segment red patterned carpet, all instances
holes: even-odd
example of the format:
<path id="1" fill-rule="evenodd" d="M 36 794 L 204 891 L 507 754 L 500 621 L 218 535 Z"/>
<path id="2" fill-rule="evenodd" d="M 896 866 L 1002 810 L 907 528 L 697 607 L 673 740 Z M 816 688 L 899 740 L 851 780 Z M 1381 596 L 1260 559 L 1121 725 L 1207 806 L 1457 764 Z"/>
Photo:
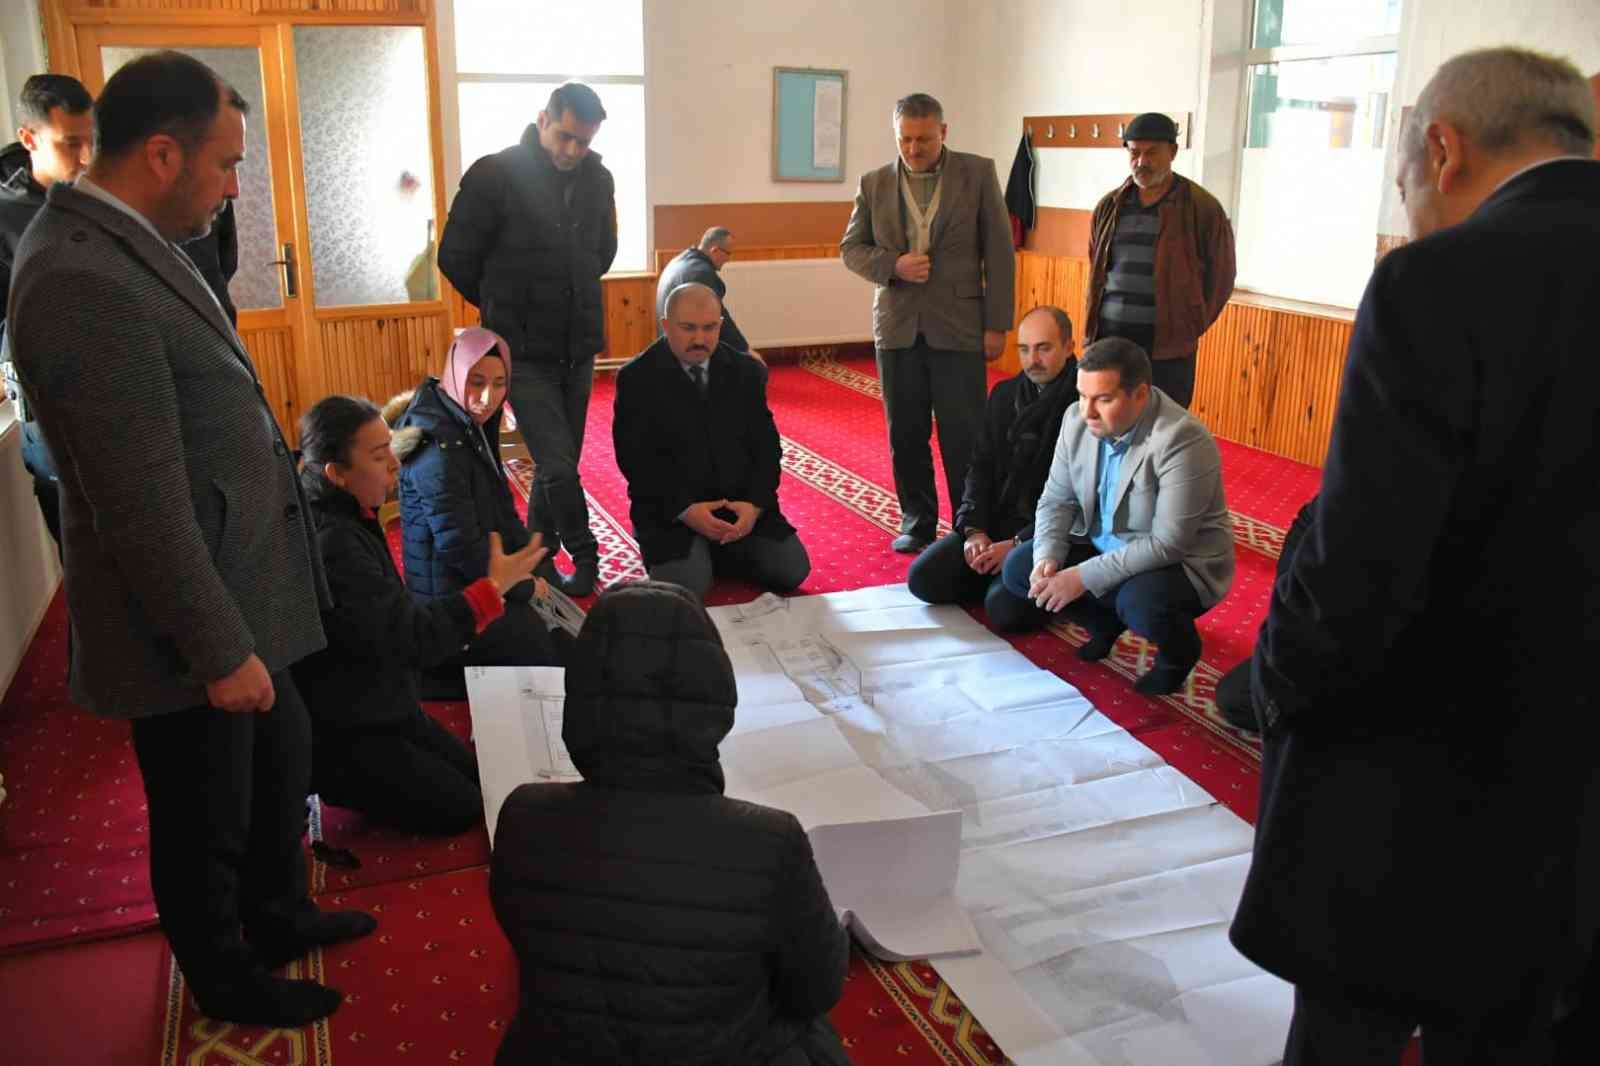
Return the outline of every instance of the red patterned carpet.
<path id="1" fill-rule="evenodd" d="M 303 963 L 348 994 L 335 1018 L 302 1032 L 265 1032 L 213 1024 L 195 1015 L 156 935 L 126 939 L 113 964 L 132 986 L 149 992 L 117 996 L 114 1009 L 124 1029 L 159 1028 L 162 1063 L 364 1063 L 490 1061 L 515 993 L 509 951 L 490 916 L 483 882 L 488 843 L 481 829 L 451 840 L 426 840 L 375 829 L 345 810 L 314 809 L 311 836 L 355 853 L 358 870 L 312 864 L 313 882 L 324 902 L 380 910 L 381 934 Z M 0 769 L 12 794 L 0 812 L 0 954 L 137 930 L 154 921 L 147 879 L 142 791 L 124 727 L 71 709 L 64 692 L 64 611 L 58 598 L 0 708 Z M 1270 594 L 1272 569 L 1285 525 L 1317 487 L 1318 471 L 1223 442 L 1225 477 L 1239 545 L 1238 579 L 1228 599 L 1202 620 L 1206 657 L 1184 694 L 1152 701 L 1128 687 L 1152 651 L 1142 641 L 1125 638 L 1105 664 L 1082 664 L 1073 653 L 1082 636 L 1066 626 L 1012 640 L 1029 658 L 1080 688 L 1095 705 L 1245 818 L 1254 817 L 1257 748 L 1217 719 L 1209 695 L 1218 675 L 1247 655 Z M 815 593 L 902 581 L 911 560 L 887 548 L 898 520 L 872 363 L 809 359 L 801 366 L 772 368 L 771 398 L 786 448 L 782 505 L 806 541 L 815 569 L 801 592 Z M 886 965 L 856 956 L 835 1020 L 856 1062 L 984 1063 L 1002 1061 L 998 1050 L 927 964 Z M 606 583 L 643 576 L 609 437 L 613 383 L 597 381 L 583 465 Z M 56 1049 L 71 1042 L 49 1024 L 67 1013 L 43 1000 L 23 1030 L 22 1061 L 130 1061 L 102 1047 L 27 1058 L 28 1041 Z M 28 976 L 64 967 L 83 948 L 59 949 L 0 961 L 0 989 L 21 996 L 45 987 Z M 436 704 L 429 710 L 463 737 L 469 725 L 463 704 Z M 712 591 L 711 603 L 740 602 L 756 590 L 724 580 Z M 531 473 L 528 463 L 512 461 L 513 482 L 521 487 Z M 142 976 L 160 965 L 159 988 Z"/>

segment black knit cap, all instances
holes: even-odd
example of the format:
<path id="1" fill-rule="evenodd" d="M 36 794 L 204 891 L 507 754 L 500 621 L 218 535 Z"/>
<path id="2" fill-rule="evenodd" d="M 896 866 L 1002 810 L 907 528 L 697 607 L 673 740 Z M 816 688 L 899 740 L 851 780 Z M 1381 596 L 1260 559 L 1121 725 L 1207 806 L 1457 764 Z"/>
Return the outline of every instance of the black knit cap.
<path id="1" fill-rule="evenodd" d="M 1167 115 L 1153 112 L 1137 115 L 1125 128 L 1123 134 L 1124 143 L 1137 140 L 1156 141 L 1165 141 L 1176 144 L 1178 139 L 1178 126 Z"/>

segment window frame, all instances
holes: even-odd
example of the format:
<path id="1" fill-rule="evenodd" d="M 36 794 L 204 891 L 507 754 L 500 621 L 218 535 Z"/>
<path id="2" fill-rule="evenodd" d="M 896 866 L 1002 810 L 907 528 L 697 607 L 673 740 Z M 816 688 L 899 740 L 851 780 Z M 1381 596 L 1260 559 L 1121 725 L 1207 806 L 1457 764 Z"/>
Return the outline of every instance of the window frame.
<path id="1" fill-rule="evenodd" d="M 1233 85 L 1235 94 L 1233 143 L 1229 155 L 1231 169 L 1226 207 L 1237 235 L 1242 207 L 1244 160 L 1249 141 L 1250 83 L 1251 71 L 1259 65 L 1300 61 L 1347 58 L 1393 53 L 1396 61 L 1395 86 L 1400 84 L 1404 57 L 1401 50 L 1402 32 L 1307 43 L 1252 47 L 1259 10 L 1257 0 L 1234 0 L 1245 7 L 1244 36 L 1239 49 L 1226 51 L 1214 49 L 1211 58 L 1213 66 L 1220 60 L 1237 60 L 1238 73 Z M 1235 293 L 1266 300 L 1284 301 L 1316 308 L 1345 310 L 1344 305 L 1321 304 L 1284 296 L 1257 288 L 1237 288 Z M 1399 131 L 1395 122 L 1385 122 L 1385 151 Z M 1389 107 L 1394 108 L 1394 93 L 1391 87 Z M 1408 3 L 1402 10 L 1402 31 L 1404 22 Z"/>
<path id="2" fill-rule="evenodd" d="M 595 87 L 610 85 L 638 85 L 645 108 L 644 124 L 646 165 L 643 169 L 644 265 L 641 271 L 613 270 L 604 277 L 626 276 L 652 272 L 653 240 L 653 217 L 648 160 L 649 118 L 650 99 L 647 84 L 649 65 L 648 49 L 641 48 L 643 71 L 638 75 L 592 74 L 573 72 L 512 73 L 479 71 L 462 72 L 457 65 L 457 34 L 455 5 L 462 0 L 439 0 L 436 11 L 441 86 L 448 84 L 450 88 L 449 106 L 445 113 L 450 128 L 443 130 L 439 150 L 446 153 L 446 184 L 445 219 L 459 189 L 461 177 L 474 160 L 464 159 L 461 132 L 461 87 L 465 84 L 489 84 L 500 85 L 533 84 L 578 80 Z M 641 20 L 641 36 L 646 35 L 649 21 Z"/>

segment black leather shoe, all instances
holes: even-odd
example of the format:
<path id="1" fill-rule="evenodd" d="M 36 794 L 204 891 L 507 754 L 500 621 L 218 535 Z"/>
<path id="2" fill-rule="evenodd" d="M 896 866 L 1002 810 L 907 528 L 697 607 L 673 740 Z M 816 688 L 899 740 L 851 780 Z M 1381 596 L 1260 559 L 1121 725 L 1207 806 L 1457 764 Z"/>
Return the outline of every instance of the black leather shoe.
<path id="1" fill-rule="evenodd" d="M 908 533 L 901 534 L 893 539 L 891 546 L 893 551 L 903 554 L 918 554 L 931 544 L 931 539 L 915 533 Z"/>
<path id="2" fill-rule="evenodd" d="M 1259 732 L 1259 725 L 1253 704 L 1250 681 L 1250 664 L 1247 660 L 1222 676 L 1218 681 L 1215 692 L 1215 704 L 1220 715 L 1227 723 L 1240 730 L 1255 733 Z"/>
<path id="3" fill-rule="evenodd" d="M 1077 656 L 1081 661 L 1090 662 L 1096 662 L 1104 659 L 1111 651 L 1122 633 L 1118 632 L 1096 634 L 1091 631 L 1089 640 L 1077 650 Z"/>
<path id="4" fill-rule="evenodd" d="M 558 572 L 555 585 L 569 597 L 577 598 L 589 596 L 594 592 L 598 579 L 598 561 L 578 561 L 572 574 L 563 575 Z"/>
<path id="5" fill-rule="evenodd" d="M 1151 669 L 1135 681 L 1134 686 L 1135 691 L 1148 696 L 1168 695 L 1181 690 L 1192 668 L 1192 664 L 1188 665 L 1176 665 L 1164 662 L 1158 657 Z"/>

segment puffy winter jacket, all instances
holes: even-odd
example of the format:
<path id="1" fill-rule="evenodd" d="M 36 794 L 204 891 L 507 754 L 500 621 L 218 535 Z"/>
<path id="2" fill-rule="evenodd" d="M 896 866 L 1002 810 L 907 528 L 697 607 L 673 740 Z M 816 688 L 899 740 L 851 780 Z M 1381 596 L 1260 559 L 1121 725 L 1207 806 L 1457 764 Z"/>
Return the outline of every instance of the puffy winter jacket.
<path id="1" fill-rule="evenodd" d="M 301 471 L 301 480 L 316 521 L 318 543 L 334 604 L 321 615 L 329 646 L 294 665 L 293 674 L 318 732 L 397 724 L 421 716 L 419 671 L 449 659 L 476 635 L 475 615 L 462 595 L 423 601 L 415 598 L 401 581 L 383 533 L 376 520 L 365 516 L 355 498 L 309 467 Z"/>
<path id="2" fill-rule="evenodd" d="M 675 586 L 642 581 L 602 595 L 584 625 L 567 671 L 563 736 L 583 782 L 524 785 L 511 794 L 500 811 L 491 868 L 491 903 L 519 961 L 519 1005 L 496 1060 L 500 1064 L 681 1066 L 801 1066 L 849 1062 L 824 1014 L 839 1000 L 849 944 L 821 882 L 806 835 L 792 814 L 724 797 L 717 745 L 732 727 L 736 690 L 731 666 L 711 621 L 690 594 Z"/>
<path id="3" fill-rule="evenodd" d="M 438 255 L 439 269 L 465 299 L 479 308 L 483 324 L 507 340 L 514 358 L 563 362 L 586 359 L 605 347 L 604 312 L 601 278 L 609 270 L 617 252 L 617 228 L 613 177 L 596 152 L 589 152 L 572 173 L 557 172 L 539 141 L 538 126 L 528 125 L 519 143 L 473 163 L 463 176 L 443 232 Z"/>
<path id="4" fill-rule="evenodd" d="M 398 484 L 404 531 L 405 583 L 411 592 L 431 598 L 456 594 L 487 573 L 490 532 L 499 532 L 507 553 L 518 551 L 529 542 L 529 534 L 517 514 L 498 454 L 490 449 L 498 444 L 502 413 L 498 412 L 480 428 L 440 389 L 438 379 L 429 377 L 415 391 L 403 414 L 394 420 L 394 450 L 402 465 Z M 531 597 L 531 582 L 513 590 L 508 599 Z"/>

